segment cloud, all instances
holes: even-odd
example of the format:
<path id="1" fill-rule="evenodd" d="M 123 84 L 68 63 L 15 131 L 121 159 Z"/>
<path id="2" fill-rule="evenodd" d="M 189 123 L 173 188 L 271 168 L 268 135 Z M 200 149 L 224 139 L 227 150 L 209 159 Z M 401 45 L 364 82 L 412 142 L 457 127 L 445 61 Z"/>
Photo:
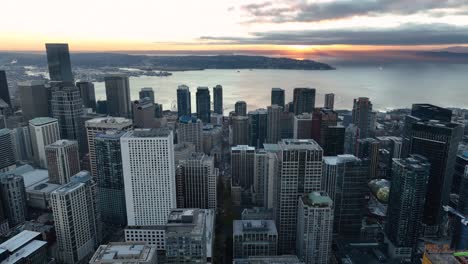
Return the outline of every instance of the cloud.
<path id="1" fill-rule="evenodd" d="M 395 14 L 404 15 L 413 14 L 440 9 L 455 8 L 461 10 L 468 5 L 466 0 L 337 0 L 326 2 L 309 2 L 302 0 L 287 0 L 277 1 L 271 0 L 260 3 L 242 6 L 242 9 L 249 18 L 249 22 L 270 22 L 274 23 L 295 22 L 313 22 L 348 18 L 356 16 L 370 16 L 386 14 Z"/>
<path id="2" fill-rule="evenodd" d="M 256 44 L 285 45 L 331 45 L 336 44 L 359 45 L 433 45 L 456 44 L 468 44 L 468 27 L 457 26 L 446 24 L 404 24 L 398 27 L 381 29 L 372 28 L 358 29 L 340 29 L 318 30 L 280 31 L 255 32 L 249 37 L 220 37 L 204 36 L 199 39 L 208 44 L 247 44 L 251 45 Z"/>

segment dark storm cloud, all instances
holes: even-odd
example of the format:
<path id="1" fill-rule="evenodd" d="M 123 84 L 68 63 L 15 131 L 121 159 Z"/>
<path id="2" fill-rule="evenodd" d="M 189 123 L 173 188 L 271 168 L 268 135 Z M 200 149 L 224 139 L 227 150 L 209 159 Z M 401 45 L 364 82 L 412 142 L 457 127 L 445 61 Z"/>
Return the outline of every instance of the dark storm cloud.
<path id="1" fill-rule="evenodd" d="M 279 6 L 277 1 L 266 1 L 261 3 L 245 5 L 241 8 L 247 13 L 250 22 L 271 22 L 275 23 L 292 22 L 312 22 L 347 18 L 355 16 L 370 16 L 386 14 L 398 14 L 403 15 L 420 13 L 440 9 L 453 8 L 466 11 L 467 5 L 467 0 L 353 0 L 338 0 L 330 2 L 316 3 L 309 3 L 303 0 L 283 0 Z"/>
<path id="2" fill-rule="evenodd" d="M 316 30 L 286 31 L 280 31 L 260 32 L 252 33 L 252 37 L 213 37 L 207 36 L 199 38 L 205 42 L 216 44 L 222 43 L 233 44 L 261 44 L 284 45 L 328 45 L 337 44 L 360 45 L 431 45 L 454 44 L 468 44 L 468 27 L 459 27 L 447 24 L 405 24 L 396 28 L 380 29 L 338 29 Z"/>

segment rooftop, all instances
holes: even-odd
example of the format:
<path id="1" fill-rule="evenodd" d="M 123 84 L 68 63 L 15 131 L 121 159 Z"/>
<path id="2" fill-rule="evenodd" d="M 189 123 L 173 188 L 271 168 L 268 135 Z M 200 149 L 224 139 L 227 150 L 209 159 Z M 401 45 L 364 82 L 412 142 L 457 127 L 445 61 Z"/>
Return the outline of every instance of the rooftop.
<path id="1" fill-rule="evenodd" d="M 322 150 L 322 149 L 318 143 L 312 139 L 284 139 L 278 143 L 280 149 L 283 150 L 303 149 L 312 150 Z"/>
<path id="2" fill-rule="evenodd" d="M 182 123 L 186 124 L 190 123 L 194 123 L 201 122 L 200 120 L 195 117 L 189 116 L 184 115 L 179 118 L 179 122 Z"/>
<path id="3" fill-rule="evenodd" d="M 7 128 L 2 128 L 4 129 L 0 129 L 0 136 L 9 135 L 11 132 L 11 130 Z"/>
<path id="4" fill-rule="evenodd" d="M 45 85 L 45 82 L 44 81 L 34 80 L 28 80 L 30 81 L 25 81 L 19 82 L 18 81 L 17 86 L 41 86 Z"/>
<path id="5" fill-rule="evenodd" d="M 51 144 L 46 147 L 60 147 L 74 145 L 78 145 L 77 141 L 64 139 L 60 139 L 62 140 L 58 140 Z"/>
<path id="6" fill-rule="evenodd" d="M 267 233 L 273 235 L 277 235 L 277 229 L 274 221 L 272 220 L 234 220 L 233 223 L 233 234 L 236 235 L 241 235 L 245 233 Z"/>
<path id="7" fill-rule="evenodd" d="M 150 246 L 145 243 L 131 242 L 113 242 L 107 245 L 101 245 L 96 251 L 89 263 L 94 263 L 98 262 L 103 263 L 120 263 L 143 262 L 151 262 L 152 258 L 156 258 L 156 248 Z"/>
<path id="8" fill-rule="evenodd" d="M 33 240 L 8 257 L 8 258 L 2 261 L 2 264 L 17 263 L 18 263 L 23 259 L 29 256 L 47 244 L 47 242 L 38 240 Z"/>
<path id="9" fill-rule="evenodd" d="M 119 140 L 121 136 L 122 136 L 127 132 L 125 131 L 114 129 L 109 129 L 111 130 L 107 130 L 101 133 L 97 133 L 95 137 L 95 139 L 114 139 Z"/>
<path id="10" fill-rule="evenodd" d="M 280 256 L 272 256 L 256 257 L 252 257 L 241 259 L 234 259 L 233 264 L 301 264 L 305 263 L 299 260 L 297 256 L 293 255 L 284 255 Z"/>
<path id="11" fill-rule="evenodd" d="M 41 234 L 38 232 L 31 231 L 27 230 L 25 230 L 11 238 L 5 242 L 1 244 L 0 245 L 0 249 L 6 250 L 12 253 L 22 247 L 26 244 L 33 240 Z"/>
<path id="12" fill-rule="evenodd" d="M 132 120 L 126 118 L 120 117 L 100 117 L 92 119 L 86 121 L 86 126 L 98 126 L 96 127 L 103 126 L 108 127 L 108 126 L 113 124 L 118 125 L 130 125 L 132 124 Z"/>
<path id="13" fill-rule="evenodd" d="M 231 147 L 231 151 L 255 151 L 255 147 L 253 147 L 246 145 L 239 145 Z"/>
<path id="14" fill-rule="evenodd" d="M 307 195 L 302 197 L 302 200 L 306 205 L 314 207 L 331 207 L 333 203 L 331 199 L 326 192 L 312 192 Z"/>
<path id="15" fill-rule="evenodd" d="M 54 118 L 46 117 L 36 117 L 38 118 L 31 119 L 29 122 L 29 124 L 36 126 L 46 125 L 47 124 L 55 122 L 58 122 L 58 120 Z"/>
<path id="16" fill-rule="evenodd" d="M 129 131 L 122 136 L 122 137 L 127 138 L 147 138 L 164 137 L 168 137 L 172 132 L 167 128 L 148 128 L 144 129 L 136 129 L 132 131 Z"/>
<path id="17" fill-rule="evenodd" d="M 341 154 L 343 155 L 333 156 L 327 156 L 323 157 L 323 162 L 328 165 L 336 165 L 339 163 L 343 163 L 353 161 L 357 161 L 360 159 L 355 156 L 350 154 Z"/>

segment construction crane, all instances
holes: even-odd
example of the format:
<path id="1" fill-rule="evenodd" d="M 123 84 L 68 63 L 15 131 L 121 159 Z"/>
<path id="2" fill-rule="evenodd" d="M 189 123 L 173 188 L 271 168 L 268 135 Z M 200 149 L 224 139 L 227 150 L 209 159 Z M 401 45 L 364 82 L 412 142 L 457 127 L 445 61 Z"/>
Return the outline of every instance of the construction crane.
<path id="1" fill-rule="evenodd" d="M 447 212 L 451 213 L 456 216 L 457 216 L 461 219 L 461 223 L 465 226 L 467 226 L 468 224 L 468 218 L 466 217 L 458 211 L 450 206 L 446 205 L 442 208 Z"/>

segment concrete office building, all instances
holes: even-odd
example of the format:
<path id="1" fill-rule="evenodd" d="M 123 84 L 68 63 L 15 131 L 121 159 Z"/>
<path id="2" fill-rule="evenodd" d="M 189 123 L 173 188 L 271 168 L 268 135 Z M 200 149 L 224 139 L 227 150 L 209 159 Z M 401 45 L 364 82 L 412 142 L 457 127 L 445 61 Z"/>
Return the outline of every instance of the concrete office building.
<path id="1" fill-rule="evenodd" d="M 312 137 L 312 114 L 308 113 L 303 113 L 305 114 L 296 115 L 294 118 L 294 129 L 293 127 L 294 135 L 294 139 L 311 139 Z"/>
<path id="2" fill-rule="evenodd" d="M 19 93 L 23 118 L 24 121 L 27 122 L 32 119 L 39 117 L 45 117 L 49 115 L 49 98 L 48 91 L 43 81 L 27 81 L 23 82 L 19 82 L 17 85 Z"/>
<path id="3" fill-rule="evenodd" d="M 96 111 L 96 105 L 95 90 L 93 82 L 81 81 L 76 83 L 76 85 L 80 91 L 80 95 L 82 99 L 83 105 L 86 108 L 90 108 L 94 111 Z"/>
<path id="4" fill-rule="evenodd" d="M 27 214 L 25 185 L 23 177 L 19 175 L 9 174 L 4 174 L 0 176 L 0 196 L 2 201 L 3 207 L 3 211 L 8 221 L 10 227 L 13 227 L 24 222 L 26 219 Z"/>
<path id="5" fill-rule="evenodd" d="M 191 143 L 179 143 L 174 145 L 174 155 L 175 167 L 177 167 L 180 161 L 183 160 L 187 159 L 191 157 L 192 153 L 196 152 L 195 150 L 195 146 Z"/>
<path id="6" fill-rule="evenodd" d="M 274 144 L 267 144 L 264 150 L 259 150 L 255 152 L 254 163 L 254 182 L 253 184 L 254 188 L 255 196 L 254 200 L 256 205 L 267 208 L 273 208 L 273 201 L 274 179 L 276 173 L 278 173 L 278 162 L 276 154 L 272 151 L 270 151 L 269 146 Z"/>
<path id="7" fill-rule="evenodd" d="M 296 246 L 297 204 L 297 198 L 308 193 L 321 190 L 322 162 L 323 149 L 315 141 L 310 140 L 283 139 L 278 145 L 279 150 L 278 154 L 279 170 L 275 178 L 274 205 L 276 220 L 279 236 L 278 250 L 280 254 L 293 252 Z"/>
<path id="8" fill-rule="evenodd" d="M 219 172 L 217 168 L 214 167 L 214 158 L 201 153 L 192 153 L 192 155 L 186 159 L 179 161 L 176 173 L 177 197 L 177 208 L 184 208 L 217 209 L 217 181 Z"/>
<path id="9" fill-rule="evenodd" d="M 232 180 L 233 184 L 239 185 L 245 189 L 249 189 L 253 185 L 254 177 L 255 148 L 245 145 L 239 145 L 231 148 L 231 168 Z"/>
<path id="10" fill-rule="evenodd" d="M 80 171 L 80 162 L 78 150 L 78 145 L 77 141 L 65 140 L 59 140 L 47 146 L 46 145 L 45 150 L 47 163 L 47 167 L 49 172 L 49 182 L 51 183 L 63 185 L 69 182 L 71 177 L 76 174 Z"/>
<path id="11" fill-rule="evenodd" d="M 91 173 L 93 177 L 97 177 L 96 159 L 95 144 L 95 138 L 96 134 L 103 132 L 107 130 L 121 130 L 125 131 L 133 128 L 132 120 L 126 118 L 118 117 L 97 117 L 99 118 L 92 119 L 85 122 L 86 133 L 87 135 L 89 156 L 91 168 Z"/>
<path id="12" fill-rule="evenodd" d="M 79 90 L 76 86 L 62 83 L 52 89 L 51 96 L 51 108 L 52 116 L 58 120 L 59 128 L 62 139 L 77 140 L 80 138 L 79 134 L 83 131 L 79 131 L 79 118 L 83 112 L 83 105 Z"/>
<path id="13" fill-rule="evenodd" d="M 157 123 L 155 119 L 155 104 L 151 102 L 150 98 L 147 97 L 142 99 L 134 101 L 132 105 L 133 109 L 133 123 L 135 128 L 156 128 L 158 127 Z"/>
<path id="14" fill-rule="evenodd" d="M 282 107 L 275 104 L 272 105 L 267 107 L 267 132 L 266 143 L 270 143 L 274 144 L 278 143 L 281 139 L 281 115 L 283 111 Z"/>
<path id="15" fill-rule="evenodd" d="M 191 143 L 195 145 L 196 152 L 203 152 L 203 123 L 201 120 L 194 117 L 186 116 L 181 116 L 179 119 L 177 131 L 177 139 L 178 143 Z"/>
<path id="16" fill-rule="evenodd" d="M 119 264 L 123 263 L 130 264 L 157 264 L 157 251 L 155 247 L 151 246 L 146 243 L 138 242 L 134 243 L 122 242 L 112 242 L 106 245 L 102 245 L 98 248 L 89 262 L 89 264 Z"/>
<path id="17" fill-rule="evenodd" d="M 332 249 L 333 209 L 333 203 L 330 197 L 324 192 L 313 192 L 299 198 L 299 206 L 297 220 L 298 218 L 296 248 L 298 257 L 307 264 L 326 264 L 330 263 L 332 255 Z"/>
<path id="18" fill-rule="evenodd" d="M 42 168 L 47 168 L 47 161 L 45 151 L 46 146 L 55 142 L 61 138 L 59 129 L 58 120 L 54 118 L 44 117 L 39 117 L 33 119 L 29 121 L 29 130 L 30 134 L 34 160 L 36 164 Z"/>
<path id="19" fill-rule="evenodd" d="M 277 233 L 275 222 L 272 220 L 233 220 L 233 256 L 235 259 L 240 258 L 247 258 L 253 256 L 276 256 L 277 252 L 278 232 Z"/>
<path id="20" fill-rule="evenodd" d="M 109 116 L 120 117 L 131 118 L 132 114 L 130 91 L 129 79 L 127 76 L 119 75 L 114 75 L 110 76 L 107 76 L 104 78 L 105 84 L 107 103 L 107 112 Z"/>

